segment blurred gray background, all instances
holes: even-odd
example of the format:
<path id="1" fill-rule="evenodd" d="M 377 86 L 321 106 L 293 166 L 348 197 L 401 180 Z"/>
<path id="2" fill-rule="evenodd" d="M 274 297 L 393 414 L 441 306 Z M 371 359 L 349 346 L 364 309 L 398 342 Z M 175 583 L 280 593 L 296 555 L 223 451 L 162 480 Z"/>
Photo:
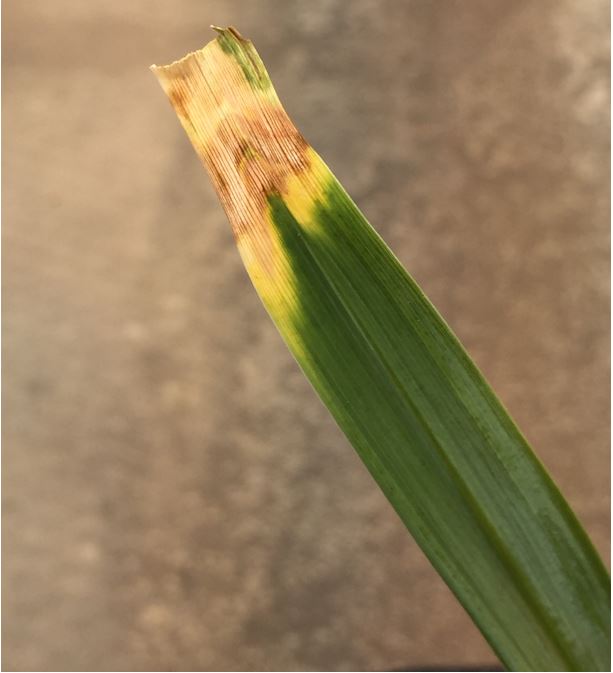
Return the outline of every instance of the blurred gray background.
<path id="1" fill-rule="evenodd" d="M 213 39 L 208 24 L 233 24 L 254 41 L 290 114 L 457 332 L 534 445 L 607 559 L 609 548 L 609 8 L 607 0 L 465 0 L 153 1 L 9 0 L 3 6 L 4 404 L 3 662 L 5 670 L 354 670 L 496 665 L 490 649 L 413 542 L 287 353 L 248 281 L 213 189 L 148 65 L 175 59 Z"/>

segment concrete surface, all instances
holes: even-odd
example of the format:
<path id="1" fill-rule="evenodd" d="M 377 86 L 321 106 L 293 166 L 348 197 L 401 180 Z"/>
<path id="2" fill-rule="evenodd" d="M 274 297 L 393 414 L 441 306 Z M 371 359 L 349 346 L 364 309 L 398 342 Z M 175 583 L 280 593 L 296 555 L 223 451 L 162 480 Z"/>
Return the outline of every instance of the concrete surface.
<path id="1" fill-rule="evenodd" d="M 3 653 L 5 670 L 343 670 L 493 665 L 493 654 L 407 534 L 292 362 L 250 286 L 217 199 L 167 101 L 146 66 L 178 57 L 210 40 L 209 23 L 234 24 L 258 46 L 289 112 L 456 330 L 557 479 L 603 554 L 608 555 L 609 191 L 609 12 L 607 0 L 289 1 L 82 2 L 75 0 L 4 2 L 3 71 L 4 209 L 4 516 Z"/>

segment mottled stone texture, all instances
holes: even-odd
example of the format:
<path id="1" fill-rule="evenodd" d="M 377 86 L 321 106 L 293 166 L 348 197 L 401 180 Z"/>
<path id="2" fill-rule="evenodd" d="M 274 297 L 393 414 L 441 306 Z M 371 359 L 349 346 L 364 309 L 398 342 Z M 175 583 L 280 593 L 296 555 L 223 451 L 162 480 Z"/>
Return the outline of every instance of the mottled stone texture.
<path id="1" fill-rule="evenodd" d="M 4 668 L 15 670 L 328 670 L 470 666 L 495 662 L 484 641 L 404 529 L 297 369 L 252 290 L 213 190 L 148 65 L 174 59 L 212 37 L 207 24 L 234 24 L 255 42 L 292 117 L 457 331 L 560 484 L 604 555 L 608 552 L 609 191 L 609 12 L 607 0 L 466 0 L 152 1 L 11 0 L 4 3 L 3 73 L 4 173 Z"/>

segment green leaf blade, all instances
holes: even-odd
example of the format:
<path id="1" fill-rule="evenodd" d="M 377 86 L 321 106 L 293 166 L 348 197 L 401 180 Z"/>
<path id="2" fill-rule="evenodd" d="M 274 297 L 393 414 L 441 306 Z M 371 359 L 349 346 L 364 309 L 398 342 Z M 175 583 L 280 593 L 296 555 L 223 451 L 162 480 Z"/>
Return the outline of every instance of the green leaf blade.
<path id="1" fill-rule="evenodd" d="M 413 536 L 506 665 L 513 670 L 610 670 L 610 584 L 608 575 L 591 542 L 530 447 L 453 333 L 323 163 L 288 120 L 255 50 L 235 30 L 221 30 L 220 38 L 179 62 L 156 71 L 200 157 L 208 169 L 230 219 L 244 264 L 273 321 L 306 375 Z"/>
<path id="2" fill-rule="evenodd" d="M 280 199 L 271 200 L 272 218 L 280 232 L 299 284 L 303 322 L 297 329 L 301 335 L 301 349 L 295 354 L 306 374 L 423 550 L 457 595 L 506 665 L 516 670 L 574 670 L 608 665 L 593 654 L 608 651 L 608 575 L 567 506 L 560 508 L 560 495 L 447 326 L 337 184 L 318 209 L 324 235 L 314 235 L 300 226 Z M 567 565 L 571 558 L 578 584 L 575 597 L 569 594 Z M 561 604 L 566 603 L 571 616 L 562 622 Z M 399 319 L 401 304 L 410 315 L 408 321 Z M 373 246 L 380 247 L 381 258 L 377 261 Z"/>

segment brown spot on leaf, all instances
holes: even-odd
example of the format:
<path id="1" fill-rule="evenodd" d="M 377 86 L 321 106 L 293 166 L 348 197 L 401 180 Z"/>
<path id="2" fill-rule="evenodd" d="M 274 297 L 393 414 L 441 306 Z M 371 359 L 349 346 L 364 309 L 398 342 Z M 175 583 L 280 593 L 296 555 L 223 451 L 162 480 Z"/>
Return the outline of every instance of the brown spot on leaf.
<path id="1" fill-rule="evenodd" d="M 227 29 L 231 34 L 239 40 L 245 42 L 247 41 L 234 26 L 229 26 Z"/>
<path id="2" fill-rule="evenodd" d="M 225 205 L 228 203 L 230 194 L 228 184 L 222 173 L 218 170 L 216 166 L 210 165 L 210 170 L 214 185 L 223 204 Z"/>
<path id="3" fill-rule="evenodd" d="M 188 118 L 187 107 L 187 98 L 184 90 L 175 85 L 171 87 L 167 93 L 171 103 L 178 115 L 184 119 Z"/>
<path id="4" fill-rule="evenodd" d="M 308 144 L 289 119 L 283 109 L 277 106 L 267 105 L 240 113 L 228 114 L 221 119 L 207 145 L 204 158 L 237 236 L 247 234 L 255 227 L 260 226 L 268 207 L 268 198 L 271 194 L 282 193 L 288 178 L 307 169 L 309 165 L 307 154 Z"/>

